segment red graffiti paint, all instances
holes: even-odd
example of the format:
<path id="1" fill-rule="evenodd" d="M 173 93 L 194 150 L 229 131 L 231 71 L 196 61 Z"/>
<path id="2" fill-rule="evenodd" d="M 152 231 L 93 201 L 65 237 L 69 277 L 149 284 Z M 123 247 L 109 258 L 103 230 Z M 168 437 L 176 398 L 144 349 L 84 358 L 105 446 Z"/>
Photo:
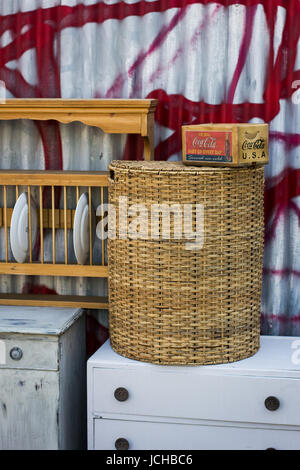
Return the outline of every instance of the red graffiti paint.
<path id="1" fill-rule="evenodd" d="M 292 86 L 295 80 L 300 80 L 300 71 L 295 68 L 300 32 L 300 2 L 296 0 L 194 0 L 157 0 L 132 3 L 120 2 L 107 5 L 100 1 L 94 5 L 58 6 L 13 14 L 0 17 L 0 34 L 10 31 L 13 41 L 5 47 L 0 48 L 0 80 L 4 81 L 8 90 L 16 97 L 23 98 L 41 97 L 50 98 L 61 97 L 60 74 L 60 65 L 54 44 L 62 31 L 69 27 L 80 28 L 89 23 L 101 24 L 110 19 L 121 21 L 132 16 L 141 17 L 150 13 L 162 13 L 175 9 L 168 24 L 163 25 L 147 49 L 141 49 L 131 64 L 117 76 L 104 97 L 119 98 L 125 82 L 130 78 L 134 84 L 129 93 L 130 98 L 155 98 L 159 100 L 156 115 L 156 123 L 171 130 L 171 134 L 155 146 L 155 160 L 166 160 L 175 154 L 181 152 L 181 126 L 185 124 L 195 124 L 207 122 L 228 123 L 246 122 L 255 117 L 269 123 L 280 113 L 280 100 L 289 100 L 296 89 Z M 191 101 L 180 93 L 169 94 L 165 89 L 154 89 L 146 96 L 142 96 L 142 72 L 148 59 L 164 44 L 173 30 L 185 16 L 190 5 L 216 4 L 210 18 L 220 9 L 232 5 L 245 5 L 244 30 L 237 62 L 227 93 L 222 103 L 214 106 L 203 101 Z M 258 6 L 263 7 L 267 24 L 270 48 L 267 55 L 265 88 L 262 103 L 247 102 L 234 104 L 234 98 L 240 78 L 245 66 L 253 34 L 254 19 Z M 300 224 L 300 210 L 294 199 L 300 195 L 300 169 L 293 168 L 289 162 L 282 173 L 266 180 L 265 193 L 265 239 L 267 243 L 276 236 L 277 225 L 283 217 L 288 215 L 290 211 L 297 216 Z M 63 169 L 62 145 L 58 122 L 54 121 L 36 123 L 43 144 L 45 163 L 45 169 Z M 12 70 L 7 67 L 8 62 L 19 59 L 23 53 L 34 48 L 36 53 L 37 85 L 33 86 L 26 82 L 19 70 Z M 287 152 L 300 144 L 300 134 L 275 131 L 270 128 L 270 141 L 283 143 Z M 141 159 L 143 155 L 143 140 L 135 136 L 128 136 L 123 158 L 128 159 Z M 275 27 L 279 7 L 283 7 L 286 12 L 281 42 L 275 57 L 274 45 Z M 186 52 L 181 44 L 163 67 L 173 67 L 180 56 Z M 297 271 L 287 269 L 265 271 L 264 274 L 281 276 L 296 275 Z M 191 40 L 190 47 L 195 47 L 203 26 L 200 23 Z M 164 69 L 158 68 L 151 73 L 149 81 L 151 85 Z M 47 203 L 48 195 L 45 191 L 43 203 Z M 95 91 L 95 96 L 100 97 L 100 93 Z M 60 195 L 56 193 L 56 203 Z"/>
<path id="2" fill-rule="evenodd" d="M 268 322 L 272 321 L 276 321 L 283 324 L 290 323 L 299 323 L 300 321 L 300 314 L 290 317 L 285 316 L 287 315 L 281 314 L 277 314 L 261 313 L 262 319 L 263 322 L 268 321 Z"/>
<path id="3" fill-rule="evenodd" d="M 294 270 L 288 268 L 282 269 L 272 269 L 264 268 L 263 273 L 266 275 L 273 275 L 281 277 L 285 277 L 292 276 L 300 277 L 300 271 Z"/>
<path id="4" fill-rule="evenodd" d="M 46 286 L 42 284 L 41 284 L 37 286 L 31 284 L 31 283 L 27 283 L 23 286 L 22 293 L 25 294 L 36 294 L 51 295 L 55 295 L 57 294 L 55 290 L 53 289 L 51 289 Z"/>
<path id="5" fill-rule="evenodd" d="M 228 92 L 227 100 L 219 105 L 209 105 L 204 102 L 192 102 L 181 95 L 169 95 L 163 90 L 154 90 L 147 96 L 160 99 L 156 117 L 158 123 L 173 130 L 173 134 L 162 142 L 159 142 L 155 150 L 155 158 L 165 160 L 181 150 L 181 125 L 205 122 L 244 122 L 258 116 L 266 122 L 271 121 L 279 111 L 279 100 L 290 97 L 293 92 L 292 82 L 300 77 L 300 71 L 294 70 L 300 31 L 300 3 L 295 0 L 287 1 L 273 0 L 272 5 L 267 1 L 218 1 L 218 7 L 238 4 L 247 6 L 244 29 L 244 35 L 236 68 Z M 109 19 L 121 20 L 131 16 L 143 16 L 151 12 L 163 12 L 173 8 L 178 8 L 168 26 L 164 26 L 153 41 L 148 50 L 140 53 L 127 72 L 129 76 L 134 74 L 152 52 L 159 48 L 170 32 L 183 17 L 188 6 L 197 3 L 214 3 L 209 1 L 202 2 L 189 0 L 183 2 L 172 0 L 148 2 L 142 1 L 132 4 L 121 2 L 107 6 L 101 2 L 88 6 L 81 4 L 74 7 L 61 6 L 14 14 L 0 17 L 0 34 L 10 30 L 15 34 L 14 40 L 0 50 L 0 79 L 4 80 L 8 89 L 16 97 L 61 97 L 59 65 L 54 53 L 54 42 L 56 35 L 66 27 L 80 27 L 90 22 L 101 23 Z M 252 103 L 232 104 L 237 85 L 246 60 L 252 35 L 255 12 L 258 5 L 263 5 L 270 34 L 270 48 L 267 69 L 268 79 L 266 85 L 263 104 Z M 48 125 L 44 123 L 37 124 L 43 143 L 46 169 L 62 169 L 62 148 L 58 124 L 54 122 Z M 9 61 L 18 59 L 24 52 L 32 47 L 36 48 L 37 62 L 38 84 L 35 88 L 26 83 L 18 70 L 11 71 L 4 65 Z M 283 6 L 287 11 L 281 44 L 274 64 L 273 43 L 277 6 Z M 124 158 L 142 158 L 142 145 L 131 136 L 126 146 Z M 271 132 L 270 138 L 286 141 L 289 146 L 297 145 L 300 139 L 299 135 L 290 136 Z M 114 97 L 122 87 L 126 77 L 118 76 L 106 96 Z M 275 209 L 278 217 L 284 209 L 283 204 L 278 207 L 278 196 L 275 205 L 267 202 L 266 219 L 270 218 Z M 22 34 L 24 26 L 30 28 Z M 282 194 L 282 182 L 279 189 Z"/>
<path id="6" fill-rule="evenodd" d="M 239 55 L 235 71 L 229 88 L 227 100 L 228 103 L 232 103 L 234 98 L 235 93 L 238 82 L 246 61 L 249 49 L 252 36 L 255 16 L 257 9 L 257 5 L 246 8 L 246 12 L 244 26 L 244 33 L 239 53 Z"/>
<path id="7" fill-rule="evenodd" d="M 285 214 L 288 209 L 295 211 L 300 221 L 300 216 L 298 207 L 293 203 L 292 199 L 300 195 L 300 169 L 287 168 L 279 175 L 266 181 L 265 194 L 265 240 L 267 241 L 275 235 L 275 230 L 281 216 Z M 275 215 L 272 220 L 270 215 L 274 213 L 275 208 Z"/>

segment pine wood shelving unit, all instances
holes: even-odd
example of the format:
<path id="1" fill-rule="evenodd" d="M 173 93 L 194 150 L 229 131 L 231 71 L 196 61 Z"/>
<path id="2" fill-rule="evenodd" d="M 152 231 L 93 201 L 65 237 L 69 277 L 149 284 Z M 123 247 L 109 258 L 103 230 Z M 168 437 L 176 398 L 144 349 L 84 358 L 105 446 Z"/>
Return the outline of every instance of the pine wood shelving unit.
<path id="1" fill-rule="evenodd" d="M 49 172 L 13 170 L 0 171 L 0 184 L 3 188 L 4 194 L 4 207 L 0 209 L 0 226 L 4 227 L 5 237 L 5 261 L 0 263 L 0 275 L 10 274 L 61 276 L 107 277 L 108 271 L 104 261 L 104 245 L 102 244 L 102 258 L 100 264 L 93 264 L 91 256 L 88 265 L 76 265 L 68 263 L 68 243 L 67 230 L 73 227 L 74 210 L 67 208 L 66 197 L 64 197 L 64 209 L 55 209 L 52 196 L 52 208 L 42 208 L 42 191 L 44 187 L 61 187 L 65 195 L 67 186 L 76 187 L 78 201 L 78 187 L 86 186 L 90 188 L 99 186 L 102 195 L 100 199 L 103 203 L 103 190 L 107 185 L 108 172 L 70 172 L 66 171 Z M 140 134 L 144 140 L 144 154 L 145 160 L 154 160 L 154 115 L 158 100 L 103 99 L 82 100 L 76 99 L 9 99 L 0 105 L 0 120 L 28 119 L 35 120 L 54 120 L 66 124 L 78 121 L 90 126 L 97 126 L 107 133 Z M 39 186 L 40 201 L 39 216 L 39 229 L 41 238 L 43 242 L 43 228 L 51 228 L 55 240 L 55 230 L 59 228 L 65 230 L 65 263 L 55 263 L 55 241 L 53 242 L 54 262 L 50 263 L 44 263 L 42 255 L 40 262 L 34 262 L 30 253 L 30 262 L 22 263 L 15 263 L 8 259 L 8 232 L 13 208 L 7 206 L 7 187 L 14 185 L 17 197 L 20 186 L 26 185 L 30 195 L 32 186 Z M 66 295 L 4 294 L 0 294 L 0 305 L 15 305 L 81 307 L 85 308 L 108 309 L 107 297 Z"/>

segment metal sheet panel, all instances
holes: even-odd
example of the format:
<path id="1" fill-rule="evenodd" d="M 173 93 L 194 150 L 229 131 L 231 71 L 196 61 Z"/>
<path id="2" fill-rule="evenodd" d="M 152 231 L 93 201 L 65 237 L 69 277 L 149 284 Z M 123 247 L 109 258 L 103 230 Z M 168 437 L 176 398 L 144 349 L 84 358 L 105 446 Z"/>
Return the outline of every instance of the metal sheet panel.
<path id="1" fill-rule="evenodd" d="M 5 83 L 8 97 L 141 98 L 160 98 L 156 118 L 156 159 L 181 159 L 181 125 L 208 122 L 268 122 L 270 126 L 270 162 L 265 171 L 266 181 L 265 201 L 266 235 L 262 305 L 262 333 L 278 335 L 300 335 L 300 248 L 299 241 L 300 199 L 299 170 L 300 72 L 300 3 L 295 0 L 221 0 L 217 2 L 193 0 L 140 1 L 94 0 L 0 0 L 0 79 Z M 109 161 L 115 158 L 142 159 L 142 143 L 135 137 L 105 135 L 102 131 L 76 123 L 68 126 L 52 122 L 37 125 L 30 122 L 0 122 L 0 168 L 105 169 Z M 17 291 L 48 290 L 60 293 L 106 293 L 106 281 L 89 282 L 85 279 L 1 277 L 0 288 L 2 292 Z M 3 235 L 0 231 L 0 253 L 3 258 Z"/>

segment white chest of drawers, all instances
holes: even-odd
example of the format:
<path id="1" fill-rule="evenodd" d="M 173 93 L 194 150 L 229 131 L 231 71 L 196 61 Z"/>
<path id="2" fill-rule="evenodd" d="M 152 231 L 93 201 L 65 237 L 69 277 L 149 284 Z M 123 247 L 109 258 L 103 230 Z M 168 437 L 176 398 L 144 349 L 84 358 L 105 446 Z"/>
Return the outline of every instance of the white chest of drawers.
<path id="1" fill-rule="evenodd" d="M 0 306 L 0 450 L 78 449 L 86 447 L 86 359 L 85 336 L 85 319 L 81 309 L 24 307 L 8 307 Z"/>
<path id="2" fill-rule="evenodd" d="M 212 449 L 300 449 L 300 337 L 278 337 L 262 336 L 260 349 L 257 354 L 244 360 L 229 364 L 209 366 L 160 366 L 131 360 L 120 356 L 113 351 L 108 340 L 89 360 L 87 365 L 88 385 L 88 448 L 100 450 L 131 449 L 179 450 Z"/>

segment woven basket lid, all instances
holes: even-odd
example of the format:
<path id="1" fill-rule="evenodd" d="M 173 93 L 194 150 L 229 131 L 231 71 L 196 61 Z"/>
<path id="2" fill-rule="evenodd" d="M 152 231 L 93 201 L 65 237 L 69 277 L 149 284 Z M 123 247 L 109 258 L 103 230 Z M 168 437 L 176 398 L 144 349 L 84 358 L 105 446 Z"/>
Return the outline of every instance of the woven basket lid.
<path id="1" fill-rule="evenodd" d="M 164 161 L 131 161 L 115 160 L 110 163 L 109 168 L 111 170 L 115 170 L 129 172 L 142 171 L 155 173 L 159 172 L 170 173 L 187 173 L 191 174 L 208 173 L 214 173 L 219 172 L 223 173 L 242 172 L 248 172 L 254 170 L 255 167 L 232 167 L 230 168 L 226 167 L 222 167 L 200 166 L 185 165 L 180 161 L 176 162 Z"/>

